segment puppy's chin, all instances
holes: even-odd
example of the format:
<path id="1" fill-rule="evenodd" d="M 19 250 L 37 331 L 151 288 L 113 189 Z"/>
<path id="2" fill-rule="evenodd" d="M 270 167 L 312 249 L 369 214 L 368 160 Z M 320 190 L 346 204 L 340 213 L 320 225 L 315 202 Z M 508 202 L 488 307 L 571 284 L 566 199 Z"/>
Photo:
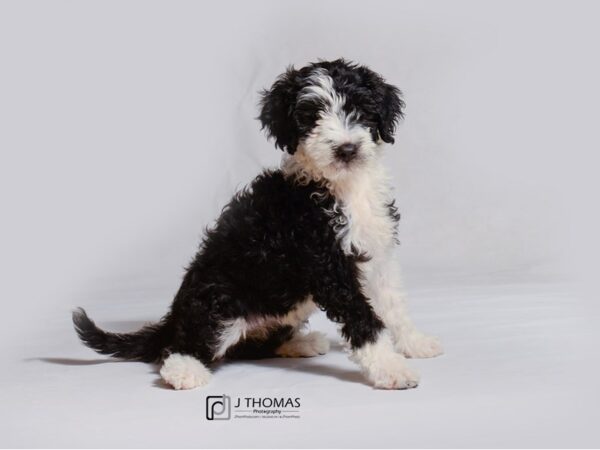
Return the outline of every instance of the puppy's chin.
<path id="1" fill-rule="evenodd" d="M 361 169 L 365 164 L 365 157 L 358 156 L 353 159 L 349 161 L 345 161 L 337 159 L 334 159 L 328 168 L 327 173 L 329 174 L 329 178 L 336 179 L 352 176 L 352 174 Z"/>

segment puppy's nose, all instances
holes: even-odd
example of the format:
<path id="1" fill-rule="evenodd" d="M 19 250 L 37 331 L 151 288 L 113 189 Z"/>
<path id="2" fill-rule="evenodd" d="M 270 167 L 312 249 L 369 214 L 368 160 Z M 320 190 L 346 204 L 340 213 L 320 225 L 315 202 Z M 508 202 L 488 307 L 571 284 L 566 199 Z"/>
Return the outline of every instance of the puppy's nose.
<path id="1" fill-rule="evenodd" d="M 343 161 L 347 162 L 353 159 L 356 155 L 358 151 L 358 145 L 351 143 L 346 143 L 336 147 L 335 153 L 337 157 Z"/>

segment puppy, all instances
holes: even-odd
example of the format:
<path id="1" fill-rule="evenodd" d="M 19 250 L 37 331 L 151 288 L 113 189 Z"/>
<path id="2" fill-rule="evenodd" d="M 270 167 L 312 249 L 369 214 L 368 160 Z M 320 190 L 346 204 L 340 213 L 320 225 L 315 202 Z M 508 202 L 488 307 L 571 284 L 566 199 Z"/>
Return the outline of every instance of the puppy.
<path id="1" fill-rule="evenodd" d="M 408 318 L 393 256 L 399 217 L 380 157 L 385 143 L 393 144 L 395 128 L 404 107 L 400 91 L 368 68 L 342 60 L 316 62 L 296 71 L 292 66 L 262 93 L 259 120 L 269 136 L 284 153 L 280 170 L 266 170 L 228 203 L 214 227 L 208 231 L 186 273 L 168 313 L 159 322 L 127 335 L 101 331 L 81 308 L 72 313 L 75 328 L 82 341 L 97 352 L 124 359 L 163 363 L 159 374 L 174 389 L 189 389 L 208 384 L 211 364 L 224 358 L 309 357 L 325 353 L 329 343 L 320 332 L 304 334 L 301 329 L 315 309 L 323 309 L 328 318 L 340 324 L 341 334 L 348 343 L 351 356 L 375 388 L 402 389 L 417 387 L 419 375 L 407 365 L 406 357 L 432 357 L 443 353 L 438 339 L 420 333 Z"/>

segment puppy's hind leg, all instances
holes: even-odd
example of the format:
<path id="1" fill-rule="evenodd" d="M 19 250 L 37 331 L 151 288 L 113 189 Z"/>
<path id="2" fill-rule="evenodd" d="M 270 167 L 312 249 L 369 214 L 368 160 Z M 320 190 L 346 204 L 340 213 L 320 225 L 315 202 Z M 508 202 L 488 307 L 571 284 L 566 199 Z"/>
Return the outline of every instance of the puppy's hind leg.
<path id="1" fill-rule="evenodd" d="M 164 361 L 160 370 L 160 374 L 163 380 L 177 390 L 186 389 L 191 389 L 205 385 L 210 381 L 211 374 L 208 368 L 199 360 L 193 356 L 179 353 L 171 353 Z"/>
<path id="2" fill-rule="evenodd" d="M 278 356 L 285 357 L 312 357 L 325 354 L 329 351 L 329 342 L 323 333 L 316 331 L 310 332 L 306 334 L 303 334 L 297 329 L 291 339 L 285 342 L 276 349 L 275 352 Z"/>
<path id="3" fill-rule="evenodd" d="M 160 372 L 162 379 L 175 389 L 191 389 L 203 386 L 209 382 L 211 375 L 208 365 L 222 356 L 221 350 L 236 342 L 236 332 L 230 321 L 211 321 L 209 311 L 204 303 L 197 301 L 192 301 L 185 303 L 181 302 L 177 304 L 173 316 L 179 319 L 174 325 L 175 331 L 172 343 L 166 350 L 168 356 L 164 359 Z"/>
<path id="4" fill-rule="evenodd" d="M 252 360 L 268 358 L 273 358 L 277 356 L 276 351 L 280 346 L 293 337 L 296 328 L 288 325 L 278 326 L 256 330 L 249 332 L 245 339 L 240 340 L 237 344 L 230 347 L 227 351 L 225 357 L 232 359 L 248 359 Z"/>
<path id="5" fill-rule="evenodd" d="M 167 349 L 168 355 L 163 361 L 160 371 L 160 375 L 165 382 L 177 390 L 190 389 L 203 386 L 207 384 L 211 377 L 211 373 L 207 366 L 211 359 L 212 351 L 205 341 L 200 341 L 199 334 L 182 333 L 181 330 L 176 339 L 171 347 Z"/>

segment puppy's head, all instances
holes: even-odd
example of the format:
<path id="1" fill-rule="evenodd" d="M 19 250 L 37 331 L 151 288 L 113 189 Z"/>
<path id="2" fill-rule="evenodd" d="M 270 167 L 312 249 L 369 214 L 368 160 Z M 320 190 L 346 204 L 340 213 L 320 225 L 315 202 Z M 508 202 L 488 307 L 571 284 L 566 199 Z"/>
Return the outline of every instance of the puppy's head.
<path id="1" fill-rule="evenodd" d="M 262 92 L 260 120 L 268 135 L 274 138 L 276 146 L 289 153 L 305 160 L 325 176 L 348 172 L 375 157 L 379 143 L 394 143 L 393 135 L 404 105 L 400 97 L 401 93 L 396 87 L 386 83 L 382 77 L 364 66 L 359 66 L 340 59 L 335 61 L 314 63 L 298 70 L 291 67 L 277 79 L 271 88 Z"/>

